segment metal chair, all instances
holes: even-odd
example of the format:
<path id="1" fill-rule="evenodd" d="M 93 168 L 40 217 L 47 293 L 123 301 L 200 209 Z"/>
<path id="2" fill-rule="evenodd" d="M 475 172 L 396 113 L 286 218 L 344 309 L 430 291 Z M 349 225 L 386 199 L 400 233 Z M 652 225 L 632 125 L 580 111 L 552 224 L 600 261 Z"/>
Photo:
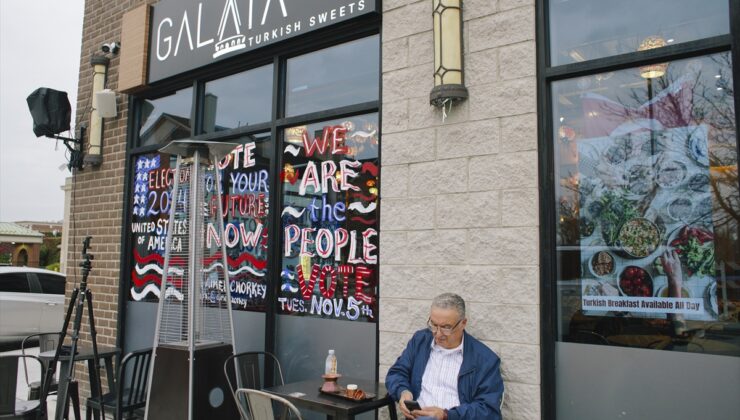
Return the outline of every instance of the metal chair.
<path id="1" fill-rule="evenodd" d="M 21 354 L 25 356 L 27 348 L 38 341 L 39 353 L 50 351 L 56 351 L 60 336 L 60 332 L 48 332 L 29 335 L 23 339 L 21 346 Z M 28 387 L 28 400 L 38 400 L 41 392 L 41 381 L 30 381 L 28 375 L 28 370 L 26 364 L 26 359 L 24 359 L 25 380 Z M 54 376 L 49 386 L 49 394 L 56 393 L 58 388 L 57 378 Z M 42 360 L 42 371 L 41 378 L 45 377 L 46 372 L 48 368 L 48 362 Z"/>
<path id="2" fill-rule="evenodd" d="M 41 372 L 43 372 L 43 363 L 37 357 L 29 355 L 14 354 L 12 355 L 0 355 L 0 419 L 5 420 L 27 420 L 46 419 L 46 400 L 45 395 L 41 395 L 39 400 L 24 400 L 16 398 L 16 390 L 17 386 L 19 362 L 26 359 L 30 359 L 35 360 L 38 365 Z M 24 369 L 27 370 L 27 364 L 24 362 Z"/>
<path id="3" fill-rule="evenodd" d="M 101 405 L 105 407 L 106 413 L 113 413 L 115 420 L 122 420 L 124 411 L 127 418 L 139 418 L 143 413 L 139 410 L 146 406 L 147 388 L 152 349 L 145 349 L 126 354 L 122 360 L 116 375 L 115 390 L 104 395 L 102 399 L 88 398 L 86 404 L 86 419 L 91 420 L 93 410 L 100 411 Z"/>
<path id="4" fill-rule="evenodd" d="M 224 366 L 224 372 L 232 394 L 236 401 L 237 406 L 241 406 L 247 402 L 240 401 L 236 395 L 237 389 L 241 388 L 258 389 L 262 389 L 265 382 L 265 368 L 272 368 L 274 373 L 278 374 L 273 376 L 278 385 L 284 385 L 284 379 L 280 363 L 276 356 L 272 353 L 260 351 L 240 353 L 233 355 L 226 359 Z M 242 414 L 242 419 L 249 420 L 249 417 Z"/>
<path id="5" fill-rule="evenodd" d="M 294 419 L 303 420 L 300 412 L 291 402 L 279 396 L 255 389 L 240 388 L 236 391 L 235 396 L 241 416 L 244 418 L 255 420 L 273 420 L 278 419 L 283 420 Z M 283 412 L 278 416 L 276 412 Z"/>

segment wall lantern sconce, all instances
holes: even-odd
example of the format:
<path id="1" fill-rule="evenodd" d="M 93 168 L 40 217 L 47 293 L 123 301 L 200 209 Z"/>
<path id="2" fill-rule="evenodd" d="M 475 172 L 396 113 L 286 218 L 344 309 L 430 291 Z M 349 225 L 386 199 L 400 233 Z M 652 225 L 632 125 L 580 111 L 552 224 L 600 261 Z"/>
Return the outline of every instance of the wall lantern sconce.
<path id="1" fill-rule="evenodd" d="M 462 0 L 433 0 L 434 67 L 434 86 L 430 94 L 430 104 L 439 107 L 466 99 L 469 93 L 464 85 L 463 60 L 462 13 Z"/>
<path id="2" fill-rule="evenodd" d="M 669 63 L 659 63 L 657 64 L 653 64 L 642 66 L 640 68 L 640 77 L 647 79 L 651 79 L 663 76 L 665 73 Z M 642 41 L 638 47 L 638 51 L 644 51 L 663 47 L 667 45 L 665 39 L 659 36 L 649 36 Z"/>
<path id="3" fill-rule="evenodd" d="M 102 164 L 102 150 L 103 118 L 110 118 L 116 116 L 115 102 L 115 92 L 104 88 L 107 76 L 107 72 L 110 58 L 100 55 L 94 55 L 91 60 L 91 64 L 93 68 L 92 109 L 90 119 L 89 146 L 88 151 L 84 158 L 84 163 L 96 166 Z"/>

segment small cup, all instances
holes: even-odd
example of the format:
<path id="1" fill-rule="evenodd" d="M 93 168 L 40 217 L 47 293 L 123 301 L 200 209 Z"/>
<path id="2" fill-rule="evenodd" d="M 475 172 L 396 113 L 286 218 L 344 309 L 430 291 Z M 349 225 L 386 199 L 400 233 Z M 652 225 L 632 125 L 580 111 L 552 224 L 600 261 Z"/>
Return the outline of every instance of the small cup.
<path id="1" fill-rule="evenodd" d="M 348 384 L 346 387 L 347 390 L 350 391 L 354 391 L 358 389 L 358 386 L 355 384 Z"/>

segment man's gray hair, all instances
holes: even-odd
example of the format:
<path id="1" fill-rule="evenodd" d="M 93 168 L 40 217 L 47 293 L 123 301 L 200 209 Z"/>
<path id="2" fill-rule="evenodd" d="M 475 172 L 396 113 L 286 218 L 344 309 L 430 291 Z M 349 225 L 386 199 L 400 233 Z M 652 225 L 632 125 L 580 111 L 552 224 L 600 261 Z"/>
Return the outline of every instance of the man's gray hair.
<path id="1" fill-rule="evenodd" d="M 466 314 L 465 303 L 464 299 L 458 295 L 453 293 L 444 293 L 435 297 L 432 302 L 432 307 L 442 309 L 453 309 L 457 311 L 461 319 L 465 318 Z"/>

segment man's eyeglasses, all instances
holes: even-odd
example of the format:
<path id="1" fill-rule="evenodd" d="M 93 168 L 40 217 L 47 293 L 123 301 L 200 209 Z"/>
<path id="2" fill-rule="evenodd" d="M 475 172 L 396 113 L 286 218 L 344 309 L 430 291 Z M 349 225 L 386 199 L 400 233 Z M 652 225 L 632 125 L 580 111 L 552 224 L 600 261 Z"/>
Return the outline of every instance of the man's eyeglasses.
<path id="1" fill-rule="evenodd" d="M 438 331 L 445 335 L 451 334 L 463 320 L 462 318 L 456 323 L 452 326 L 439 326 L 432 323 L 430 317 L 427 322 L 427 326 L 432 333 L 436 333 Z"/>

